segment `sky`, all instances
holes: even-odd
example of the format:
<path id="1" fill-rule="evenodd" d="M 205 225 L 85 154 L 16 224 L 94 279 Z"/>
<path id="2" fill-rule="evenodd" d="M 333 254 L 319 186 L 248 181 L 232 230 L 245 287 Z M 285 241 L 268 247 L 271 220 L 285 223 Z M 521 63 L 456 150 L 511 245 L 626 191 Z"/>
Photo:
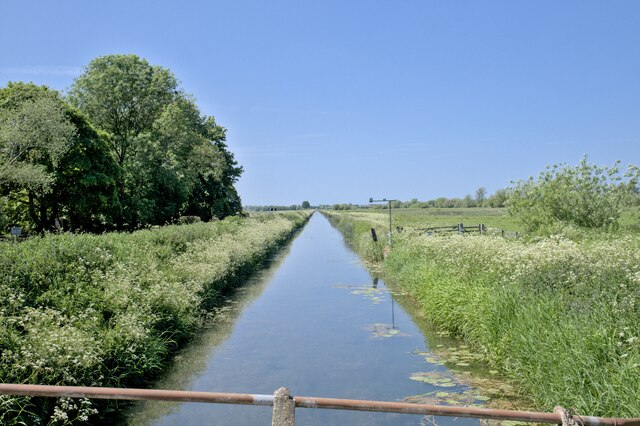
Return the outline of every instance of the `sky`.
<path id="1" fill-rule="evenodd" d="M 60 90 L 68 89 L 90 60 L 106 54 L 135 54 L 172 71 L 186 91 L 194 95 L 201 110 L 227 129 L 227 144 L 245 170 L 236 186 L 245 205 L 300 204 L 366 203 L 370 197 L 429 200 L 440 196 L 462 197 L 484 186 L 490 193 L 518 179 L 536 175 L 548 165 L 559 163 L 577 164 L 585 154 L 598 165 L 640 163 L 640 1 L 525 1 L 331 0 L 125 1 L 91 2 L 84 0 L 36 1 L 0 0 L 0 88 L 10 81 L 31 81 Z"/>

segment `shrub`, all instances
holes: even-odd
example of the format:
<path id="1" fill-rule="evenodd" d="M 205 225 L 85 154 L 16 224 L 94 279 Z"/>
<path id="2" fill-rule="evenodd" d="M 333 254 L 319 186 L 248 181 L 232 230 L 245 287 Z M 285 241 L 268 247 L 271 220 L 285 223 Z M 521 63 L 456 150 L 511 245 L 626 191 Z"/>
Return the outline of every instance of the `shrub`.
<path id="1" fill-rule="evenodd" d="M 585 155 L 578 166 L 573 167 L 563 164 L 550 166 L 535 179 L 519 180 L 509 190 L 507 205 L 509 213 L 519 219 L 530 232 L 549 233 L 560 224 L 570 224 L 585 228 L 611 228 L 617 225 L 622 209 L 629 201 L 632 194 L 636 191 L 640 175 L 637 167 L 630 165 L 627 173 L 622 175 L 617 162 L 611 167 L 600 167 L 588 162 Z"/>

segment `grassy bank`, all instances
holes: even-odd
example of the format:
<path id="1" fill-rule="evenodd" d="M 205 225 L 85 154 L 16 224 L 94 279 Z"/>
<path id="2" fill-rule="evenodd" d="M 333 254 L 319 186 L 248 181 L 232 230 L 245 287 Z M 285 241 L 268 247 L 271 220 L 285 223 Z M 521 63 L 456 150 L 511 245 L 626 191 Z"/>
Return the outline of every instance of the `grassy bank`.
<path id="1" fill-rule="evenodd" d="M 508 239 L 486 236 L 428 236 L 409 232 L 394 234 L 394 247 L 382 263 L 385 274 L 418 300 L 431 320 L 441 327 L 464 337 L 505 373 L 514 378 L 539 409 L 552 410 L 555 405 L 575 408 L 579 413 L 606 416 L 640 416 L 640 236 L 634 233 L 588 235 L 576 242 L 563 237 L 528 239 Z M 331 214 L 333 220 L 362 255 L 374 261 L 382 260 L 382 248 L 371 242 L 369 227 L 383 224 L 378 218 L 359 213 Z"/>
<path id="2" fill-rule="evenodd" d="M 161 228 L 128 234 L 116 233 L 101 235 L 53 235 L 31 239 L 23 243 L 1 243 L 0 251 L 0 382 L 21 383 L 129 387 L 146 385 L 163 369 L 171 354 L 198 329 L 211 311 L 221 300 L 225 290 L 238 284 L 260 266 L 308 217 L 309 212 L 260 214 L 249 218 L 231 217 L 223 221 Z M 0 423 L 57 424 L 83 419 L 109 407 L 93 402 L 76 400 L 2 397 L 0 401 Z"/>

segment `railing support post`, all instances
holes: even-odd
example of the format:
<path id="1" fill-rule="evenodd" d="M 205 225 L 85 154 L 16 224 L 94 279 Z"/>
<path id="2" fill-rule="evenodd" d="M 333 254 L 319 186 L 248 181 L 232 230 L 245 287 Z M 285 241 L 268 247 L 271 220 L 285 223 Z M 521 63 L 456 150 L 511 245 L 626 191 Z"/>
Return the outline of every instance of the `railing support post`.
<path id="1" fill-rule="evenodd" d="M 554 410 L 555 413 L 559 414 L 563 422 L 558 425 L 565 426 L 577 426 L 581 423 L 576 422 L 573 417 L 569 411 L 560 406 L 556 406 Z"/>
<path id="2" fill-rule="evenodd" d="M 295 426 L 295 402 L 291 396 L 287 388 L 281 387 L 274 394 L 275 397 L 273 407 L 272 426 Z"/>

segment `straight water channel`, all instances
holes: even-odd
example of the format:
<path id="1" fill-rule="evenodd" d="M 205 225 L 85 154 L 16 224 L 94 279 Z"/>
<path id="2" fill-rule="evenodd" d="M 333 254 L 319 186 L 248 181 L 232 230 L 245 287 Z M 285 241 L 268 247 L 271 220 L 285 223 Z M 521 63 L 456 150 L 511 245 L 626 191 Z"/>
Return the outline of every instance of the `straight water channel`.
<path id="1" fill-rule="evenodd" d="M 293 395 L 391 401 L 401 401 L 413 395 L 440 395 L 449 393 L 484 398 L 466 384 L 451 379 L 447 367 L 433 359 L 425 334 L 394 299 L 382 280 L 374 279 L 355 254 L 344 242 L 342 235 L 320 214 L 315 214 L 287 248 L 278 253 L 270 266 L 237 292 L 225 313 L 177 358 L 171 369 L 156 386 L 161 389 L 264 394 L 272 394 L 278 387 L 287 386 Z M 268 425 L 271 421 L 271 407 L 193 403 L 144 402 L 134 408 L 128 420 L 131 425 L 202 425 L 209 424 Z M 334 424 L 367 425 L 381 424 L 406 425 L 427 424 L 422 416 L 298 408 L 296 412 L 296 425 L 325 425 Z M 435 418 L 437 424 L 476 425 L 477 419 Z"/>

